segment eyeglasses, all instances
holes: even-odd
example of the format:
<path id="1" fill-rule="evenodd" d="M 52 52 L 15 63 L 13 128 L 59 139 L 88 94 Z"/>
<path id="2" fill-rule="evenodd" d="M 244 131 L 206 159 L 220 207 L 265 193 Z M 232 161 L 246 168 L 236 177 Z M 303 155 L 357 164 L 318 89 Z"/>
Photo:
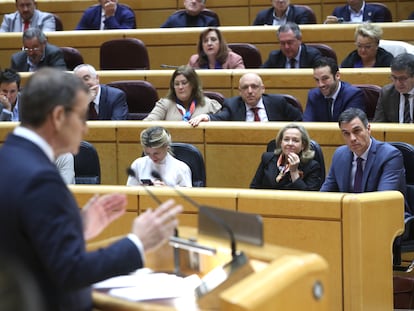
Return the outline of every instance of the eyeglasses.
<path id="1" fill-rule="evenodd" d="M 375 46 L 373 45 L 363 45 L 356 43 L 355 44 L 357 48 L 357 49 L 361 49 L 368 50 L 372 48 L 373 47 Z"/>
<path id="2" fill-rule="evenodd" d="M 407 76 L 401 76 L 399 77 L 392 75 L 391 74 L 390 78 L 392 82 L 396 82 L 397 81 L 401 83 L 405 83 L 409 78 L 412 78 Z"/>
<path id="3" fill-rule="evenodd" d="M 244 85 L 240 86 L 240 89 L 244 91 L 244 90 L 248 90 L 249 88 L 249 87 L 253 90 L 258 90 L 261 86 L 262 85 L 255 84 L 252 84 L 248 85 Z"/>
<path id="4" fill-rule="evenodd" d="M 185 87 L 186 86 L 190 83 L 187 81 L 177 81 L 175 82 L 174 83 L 174 88 L 177 88 L 181 86 L 181 85 Z"/>
<path id="5" fill-rule="evenodd" d="M 41 50 L 42 49 L 38 47 L 32 48 L 30 48 L 22 47 L 22 51 L 27 52 L 25 53 L 30 52 L 36 52 Z"/>

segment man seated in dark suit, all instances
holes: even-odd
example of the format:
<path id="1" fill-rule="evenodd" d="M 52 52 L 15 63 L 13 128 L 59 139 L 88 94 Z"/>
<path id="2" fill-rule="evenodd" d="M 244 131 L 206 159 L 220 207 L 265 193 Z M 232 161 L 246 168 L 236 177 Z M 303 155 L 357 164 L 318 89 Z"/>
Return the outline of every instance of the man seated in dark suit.
<path id="1" fill-rule="evenodd" d="M 246 73 L 240 78 L 239 85 L 240 96 L 229 98 L 224 100 L 222 109 L 214 114 L 202 114 L 190 120 L 189 123 L 193 126 L 197 126 L 200 122 L 207 121 L 256 121 L 260 122 L 275 121 L 302 121 L 302 113 L 295 107 L 287 102 L 283 96 L 279 95 L 274 95 L 264 94 L 265 90 L 261 77 L 255 73 Z"/>
<path id="2" fill-rule="evenodd" d="M 272 4 L 271 8 L 260 11 L 257 15 L 252 25 L 282 25 L 288 22 L 293 22 L 297 24 L 313 24 L 315 23 L 310 15 L 309 11 L 301 7 L 290 4 L 290 0 L 271 0 Z"/>
<path id="3" fill-rule="evenodd" d="M 23 46 L 22 51 L 13 54 L 11 58 L 11 68 L 19 72 L 35 71 L 42 67 L 52 67 L 63 70 L 67 69 L 63 53 L 60 48 L 48 43 L 45 35 L 39 28 L 30 28 L 23 32 Z"/>
<path id="4" fill-rule="evenodd" d="M 184 10 L 180 10 L 169 17 L 161 26 L 161 28 L 187 27 L 204 27 L 219 26 L 219 23 L 216 18 L 202 14 L 201 12 L 205 7 L 206 0 L 184 0 L 185 12 Z"/>
<path id="5" fill-rule="evenodd" d="M 100 4 L 92 6 L 85 10 L 84 14 L 76 27 L 76 30 L 93 30 L 116 29 L 136 29 L 136 24 L 135 15 L 133 11 L 128 6 L 124 5 L 118 3 L 118 0 L 99 0 Z"/>
<path id="6" fill-rule="evenodd" d="M 414 55 L 407 53 L 403 53 L 394 58 L 391 64 L 391 77 L 392 83 L 387 85 L 382 88 L 379 99 L 377 104 L 373 122 L 384 122 L 407 123 L 413 123 L 414 115 L 413 116 L 414 96 Z"/>
<path id="7" fill-rule="evenodd" d="M 348 22 L 356 23 L 367 22 L 392 22 L 392 20 L 387 18 L 387 12 L 385 8 L 381 6 L 373 4 L 367 3 L 363 0 L 347 0 L 347 5 L 335 8 L 331 16 L 327 16 L 327 17 L 324 23 L 329 24 L 333 23 Z"/>
<path id="8" fill-rule="evenodd" d="M 387 143 L 378 141 L 371 137 L 370 125 L 366 115 L 363 111 L 357 108 L 350 108 L 342 113 L 339 117 L 339 126 L 346 145 L 339 147 L 335 152 L 332 159 L 332 164 L 328 174 L 320 190 L 326 192 L 344 192 L 355 193 L 394 190 L 400 191 L 404 195 L 406 186 L 405 177 L 405 171 L 403 157 L 400 151 Z"/>
<path id="9" fill-rule="evenodd" d="M 1 106 L 0 121 L 19 121 L 19 112 L 20 86 L 21 78 L 19 74 L 15 70 L 7 68 L 0 72 L 0 102 Z"/>
<path id="10" fill-rule="evenodd" d="M 322 56 L 317 48 L 309 47 L 302 43 L 302 34 L 298 25 L 294 23 L 288 22 L 287 24 L 281 25 L 277 31 L 277 35 L 280 45 L 280 50 L 271 51 L 267 60 L 262 66 L 262 68 L 312 68 L 316 60 Z"/>
<path id="11" fill-rule="evenodd" d="M 44 311 L 61 310 L 74 310 L 85 311 L 93 309 L 91 288 L 92 284 L 111 277 L 129 273 L 144 266 L 144 253 L 152 251 L 166 241 L 173 233 L 178 224 L 177 215 L 182 209 L 171 200 L 165 202 L 157 209 L 149 209 L 134 220 L 128 235 L 106 247 L 95 251 L 86 251 L 85 242 L 99 235 L 112 221 L 124 215 L 128 200 L 125 195 L 113 193 L 94 197 L 81 210 L 71 192 L 59 174 L 53 160 L 64 153 L 78 153 L 80 143 L 87 131 L 87 124 L 85 118 L 88 108 L 89 90 L 79 78 L 70 73 L 50 68 L 43 68 L 29 77 L 22 92 L 21 113 L 21 125 L 16 127 L 6 140 L 0 150 L 0 195 L 8 198 L 0 203 L 0 235 L 4 237 L 1 244 L 1 249 L 4 253 L 16 256 L 34 277 L 36 282 L 46 297 Z"/>
<path id="12" fill-rule="evenodd" d="M 326 122 L 337 121 L 340 114 L 345 110 L 351 107 L 359 108 L 365 112 L 365 101 L 363 93 L 359 88 L 355 87 L 348 83 L 340 80 L 340 75 L 337 63 L 331 58 L 327 57 L 323 57 L 316 62 L 313 71 L 313 76 L 317 84 L 317 88 L 311 89 L 308 94 L 307 104 L 304 113 L 303 121 L 313 121 Z"/>
<path id="13" fill-rule="evenodd" d="M 128 106 L 126 100 L 126 95 L 122 90 L 99 83 L 99 77 L 94 67 L 88 64 L 81 64 L 74 68 L 73 73 L 83 80 L 85 84 L 89 87 L 91 96 L 88 119 L 91 120 L 124 120 L 127 118 L 128 110 Z"/>

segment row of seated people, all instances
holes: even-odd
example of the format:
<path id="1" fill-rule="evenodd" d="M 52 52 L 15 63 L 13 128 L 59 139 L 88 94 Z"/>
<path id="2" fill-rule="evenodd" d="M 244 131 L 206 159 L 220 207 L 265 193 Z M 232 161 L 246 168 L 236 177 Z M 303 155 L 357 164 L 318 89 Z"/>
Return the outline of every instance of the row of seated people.
<path id="1" fill-rule="evenodd" d="M 99 0 L 99 4 L 86 9 L 75 30 L 136 29 L 135 12 L 125 4 L 119 4 L 117 0 Z M 37 27 L 44 31 L 63 30 L 63 26 L 58 16 L 45 12 L 36 9 L 35 0 L 16 0 L 16 12 L 5 15 L 1 27 L 1 31 L 8 32 L 23 31 L 29 27 Z M 287 22 L 294 22 L 298 24 L 316 24 L 316 18 L 314 12 L 307 6 L 290 4 L 290 0 L 272 0 L 272 7 L 258 13 L 252 25 L 282 25 Z M 352 22 L 392 22 L 392 15 L 388 8 L 380 3 L 366 3 L 362 0 L 350 1 L 344 6 L 335 8 L 331 15 L 327 17 L 325 23 Z M 220 26 L 219 16 L 212 11 L 205 8 L 205 0 L 184 0 L 185 9 L 177 11 L 166 20 L 161 27 L 197 27 Z M 407 18 L 414 19 L 414 12 Z"/>
<path id="2" fill-rule="evenodd" d="M 306 105 L 303 115 L 301 105 L 294 100 L 295 107 L 289 104 L 289 96 L 271 95 L 264 93 L 265 87 L 260 76 L 252 72 L 244 74 L 239 81 L 239 96 L 226 99 L 215 96 L 204 96 L 200 79 L 193 67 L 181 66 L 173 72 L 170 80 L 168 94 L 160 100 L 156 91 L 148 82 L 138 85 L 144 88 L 144 92 L 129 90 L 129 85 L 135 83 L 112 83 L 116 88 L 99 83 L 99 78 L 95 69 L 87 64 L 78 65 L 74 70 L 74 74 L 80 77 L 91 90 L 91 107 L 89 119 L 106 120 L 121 120 L 129 118 L 129 113 L 142 113 L 135 119 L 154 120 L 184 120 L 196 127 L 200 122 L 211 121 L 311 121 L 324 122 L 337 121 L 341 112 L 350 107 L 356 107 L 366 111 L 371 119 L 376 122 L 389 122 L 412 123 L 413 117 L 414 73 L 414 55 L 406 53 L 397 56 L 391 65 L 391 75 L 392 83 L 381 88 L 377 87 L 377 92 L 372 101 L 362 90 L 363 86 L 358 87 L 341 80 L 338 66 L 332 58 L 324 57 L 319 59 L 313 68 L 313 74 L 317 87 L 309 91 Z M 0 119 L 18 121 L 18 95 L 20 83 L 20 75 L 12 69 L 2 71 L 0 80 L 2 112 Z M 147 89 L 150 95 L 143 95 Z M 125 89 L 125 93 L 117 88 Z"/>
<path id="3" fill-rule="evenodd" d="M 223 69 L 262 68 L 312 68 L 315 62 L 322 56 L 328 56 L 337 61 L 335 50 L 324 44 L 303 44 L 301 30 L 297 24 L 289 22 L 279 27 L 277 34 L 281 49 L 271 51 L 267 60 L 262 64 L 260 52 L 253 45 L 233 44 L 228 45 L 218 28 L 207 28 L 200 33 L 196 54 L 190 56 L 188 63 L 192 67 L 202 69 Z M 48 43 L 45 34 L 37 28 L 29 28 L 23 32 L 23 50 L 12 55 L 11 60 L 11 68 L 19 71 L 33 71 L 42 66 L 49 66 L 71 70 L 77 65 L 83 63 L 83 57 L 76 49 L 67 47 L 60 48 Z M 383 42 L 385 49 L 381 47 L 381 41 L 382 29 L 376 24 L 366 23 L 357 27 L 355 33 L 355 44 L 357 48 L 348 55 L 341 63 L 341 67 L 359 68 L 364 67 L 389 67 L 395 54 L 406 52 L 414 53 L 414 46 L 407 43 L 403 46 L 397 41 L 398 49 Z M 100 58 L 101 70 L 144 69 L 150 69 L 149 56 L 144 43 L 138 39 L 114 39 L 102 43 L 100 50 Z"/>

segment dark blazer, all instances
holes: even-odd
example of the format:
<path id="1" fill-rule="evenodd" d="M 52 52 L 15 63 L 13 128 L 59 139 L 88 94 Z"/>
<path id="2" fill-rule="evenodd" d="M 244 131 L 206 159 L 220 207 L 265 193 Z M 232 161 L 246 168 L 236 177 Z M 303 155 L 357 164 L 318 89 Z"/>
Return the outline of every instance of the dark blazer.
<path id="1" fill-rule="evenodd" d="M 377 104 L 374 117 L 372 122 L 394 122 L 399 123 L 399 112 L 400 98 L 400 94 L 395 88 L 393 84 L 388 84 L 381 89 L 380 95 Z"/>
<path id="2" fill-rule="evenodd" d="M 106 248 L 91 252 L 86 252 L 83 231 L 83 225 L 79 212 L 79 208 L 74 197 L 63 181 L 55 165 L 38 146 L 19 136 L 9 135 L 0 151 L 0 168 L 2 173 L 0 177 L 0 193 L 5 199 L 0 204 L 0 233 L 3 238 L 1 246 L 5 252 L 16 255 L 35 277 L 42 291 L 47 298 L 48 310 L 92 310 L 92 302 L 90 285 L 107 278 L 131 272 L 143 265 L 141 257 L 135 244 L 126 238 L 122 239 Z"/>
<path id="3" fill-rule="evenodd" d="M 207 27 L 214 26 L 218 27 L 219 25 L 218 21 L 213 17 L 201 14 L 195 17 L 188 15 L 184 10 L 180 10 L 169 17 L 161 26 L 161 28 L 187 27 L 190 27 L 191 24 L 193 24 L 197 27 Z"/>
<path id="4" fill-rule="evenodd" d="M 115 15 L 105 19 L 104 24 L 104 29 L 136 29 L 135 13 L 128 7 L 124 5 L 118 3 Z M 76 30 L 100 30 L 101 20 L 102 5 L 95 5 L 86 9 L 81 19 L 76 27 Z"/>
<path id="5" fill-rule="evenodd" d="M 99 109 L 98 120 L 126 120 L 128 112 L 128 106 L 126 100 L 126 94 L 120 89 L 101 84 L 101 91 L 99 103 Z"/>
<path id="6" fill-rule="evenodd" d="M 380 47 L 378 47 L 375 63 L 373 67 L 389 67 L 394 57 L 393 55 L 384 49 Z M 341 64 L 342 69 L 343 68 L 354 68 L 355 63 L 359 61 L 361 61 L 361 57 L 358 54 L 357 50 L 355 50 L 349 54 L 343 61 Z"/>
<path id="7" fill-rule="evenodd" d="M 38 63 L 38 68 L 45 67 L 52 67 L 63 70 L 67 70 L 66 64 L 64 60 L 64 55 L 60 48 L 51 44 L 47 43 L 45 49 L 44 58 Z M 23 50 L 12 55 L 11 62 L 11 68 L 19 72 L 25 72 L 29 71 L 29 66 L 27 62 L 27 54 Z"/>
<path id="8" fill-rule="evenodd" d="M 333 121 L 337 122 L 340 114 L 348 108 L 353 107 L 358 108 L 365 111 L 365 99 L 362 91 L 358 88 L 353 86 L 347 82 L 341 81 L 341 88 L 334 103 L 334 106 L 332 120 L 329 119 L 328 108 L 326 100 L 324 96 L 318 88 L 311 89 L 308 94 L 307 102 L 303 118 L 304 121 L 309 121 L 328 122 Z"/>
<path id="9" fill-rule="evenodd" d="M 294 182 L 291 181 L 290 174 L 288 173 L 278 182 L 276 182 L 276 178 L 280 171 L 277 166 L 277 162 L 279 155 L 275 155 L 274 152 L 266 152 L 262 154 L 261 161 L 254 177 L 250 185 L 250 188 L 263 189 L 297 190 L 308 190 L 317 191 L 320 189 L 322 181 L 320 164 L 316 161 L 312 160 L 306 163 L 300 163 L 298 169 L 303 172 L 303 177 L 298 179 Z"/>
<path id="10" fill-rule="evenodd" d="M 267 115 L 269 121 L 302 121 L 302 113 L 286 101 L 284 97 L 280 95 L 275 95 L 263 94 L 262 97 Z M 214 114 L 209 114 L 210 120 L 213 121 L 246 121 L 246 109 L 245 104 L 240 96 L 225 99 L 221 110 Z"/>
<path id="11" fill-rule="evenodd" d="M 393 190 L 397 190 L 404 194 L 406 185 L 405 178 L 405 172 L 402 154 L 399 150 L 387 143 L 381 142 L 372 138 L 372 143 L 363 173 L 362 184 L 363 192 L 367 192 Z M 330 192 L 354 192 L 351 188 L 351 177 L 353 154 L 348 147 L 344 145 L 338 148 L 335 152 L 332 159 L 332 163 L 327 177 L 321 188 L 321 191 Z"/>
<path id="12" fill-rule="evenodd" d="M 302 48 L 300 56 L 300 62 L 299 64 L 300 68 L 313 68 L 314 64 L 318 59 L 322 57 L 322 56 L 318 49 L 313 47 L 309 47 L 302 43 Z M 285 56 L 280 49 L 271 51 L 267 60 L 262 66 L 262 68 L 284 68 L 287 60 L 286 56 Z"/>
<path id="13" fill-rule="evenodd" d="M 368 22 L 366 21 L 377 22 L 392 22 L 392 20 L 386 19 L 387 13 L 385 9 L 381 6 L 374 5 L 369 3 L 365 2 L 365 8 L 363 14 L 363 21 Z M 334 10 L 332 14 L 333 15 L 339 18 L 343 18 L 345 22 L 349 22 L 350 21 L 350 17 L 349 6 L 345 5 L 346 6 L 336 7 Z"/>
<path id="14" fill-rule="evenodd" d="M 287 17 L 287 22 L 293 22 L 297 24 L 314 24 L 309 15 L 309 12 L 303 8 L 293 5 L 289 5 L 289 9 Z M 260 11 L 257 15 L 252 25 L 273 25 L 273 17 L 274 9 L 273 7 Z"/>

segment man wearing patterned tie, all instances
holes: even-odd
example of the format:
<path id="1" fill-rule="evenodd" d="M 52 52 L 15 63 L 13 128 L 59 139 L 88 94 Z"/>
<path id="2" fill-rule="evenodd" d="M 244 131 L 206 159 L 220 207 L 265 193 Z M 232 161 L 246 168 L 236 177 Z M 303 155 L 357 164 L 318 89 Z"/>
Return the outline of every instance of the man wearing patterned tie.
<path id="1" fill-rule="evenodd" d="M 288 22 L 285 24 L 280 26 L 277 31 L 277 36 L 280 46 L 280 50 L 271 51 L 267 60 L 262 66 L 264 68 L 312 68 L 317 59 L 318 59 L 322 56 L 318 49 L 306 45 L 302 43 L 302 34 L 298 25 L 292 22 Z"/>
<path id="2" fill-rule="evenodd" d="M 26 30 L 29 28 L 37 28 L 45 32 L 48 31 L 55 31 L 56 29 L 55 20 L 54 16 L 50 13 L 40 11 L 36 9 L 36 2 L 33 0 L 16 0 L 15 3 L 17 10 L 16 12 L 9 14 L 5 14 L 1 25 L 0 32 L 21 32 Z"/>
<path id="3" fill-rule="evenodd" d="M 88 64 L 81 64 L 74 68 L 73 73 L 77 76 L 82 79 L 85 84 L 89 87 L 91 97 L 88 120 L 126 120 L 128 112 L 128 107 L 126 99 L 126 95 L 122 90 L 99 83 L 99 77 L 94 67 Z"/>
<path id="4" fill-rule="evenodd" d="M 323 57 L 315 63 L 313 70 L 313 76 L 316 83 L 317 87 L 309 91 L 303 120 L 308 121 L 327 122 L 338 121 L 339 114 L 350 107 L 358 108 L 365 111 L 365 102 L 363 93 L 359 88 L 355 87 L 348 83 L 340 80 L 340 74 L 337 63 L 331 58 Z"/>
<path id="5" fill-rule="evenodd" d="M 340 114 L 338 122 L 341 132 L 346 144 L 338 148 L 333 155 L 331 167 L 325 181 L 321 187 L 321 191 L 328 192 L 367 192 L 393 190 L 397 190 L 404 194 L 406 186 L 405 181 L 405 172 L 403 158 L 399 150 L 387 143 L 378 141 L 371 136 L 370 124 L 365 113 L 361 110 L 357 108 L 349 108 Z"/>
<path id="6" fill-rule="evenodd" d="M 377 104 L 373 122 L 384 122 L 407 123 L 413 123 L 414 87 L 414 55 L 407 53 L 403 53 L 394 58 L 391 64 L 391 78 L 392 83 L 384 86 L 381 91 L 379 99 Z"/>
<path id="7" fill-rule="evenodd" d="M 225 99 L 221 110 L 213 114 L 202 114 L 190 120 L 189 123 L 193 126 L 197 126 L 200 122 L 207 121 L 258 121 L 262 122 L 273 121 L 302 121 L 302 115 L 301 111 L 287 102 L 283 96 L 277 95 L 264 94 L 265 90 L 261 77 L 258 74 L 249 72 L 243 75 L 239 81 L 239 90 L 240 96 Z"/>

